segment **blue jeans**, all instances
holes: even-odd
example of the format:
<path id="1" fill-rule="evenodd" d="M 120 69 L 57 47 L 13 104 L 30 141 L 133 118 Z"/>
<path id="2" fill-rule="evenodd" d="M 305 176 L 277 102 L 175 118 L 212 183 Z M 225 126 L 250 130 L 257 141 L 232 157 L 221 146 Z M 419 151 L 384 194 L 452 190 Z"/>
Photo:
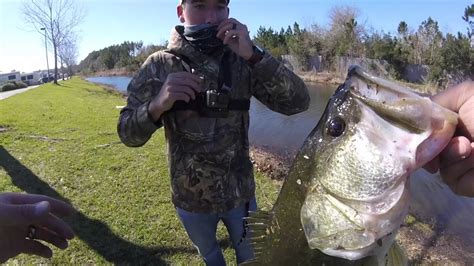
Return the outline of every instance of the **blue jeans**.
<path id="1" fill-rule="evenodd" d="M 218 244 L 216 236 L 217 225 L 220 220 L 222 220 L 227 229 L 234 249 L 236 253 L 237 264 L 254 258 L 253 250 L 248 241 L 248 233 L 244 239 L 243 237 L 245 230 L 243 218 L 247 216 L 247 211 L 256 211 L 257 207 L 255 198 L 247 204 L 225 212 L 219 213 L 192 213 L 176 207 L 177 213 L 188 235 L 207 265 L 226 265 L 222 252 Z"/>

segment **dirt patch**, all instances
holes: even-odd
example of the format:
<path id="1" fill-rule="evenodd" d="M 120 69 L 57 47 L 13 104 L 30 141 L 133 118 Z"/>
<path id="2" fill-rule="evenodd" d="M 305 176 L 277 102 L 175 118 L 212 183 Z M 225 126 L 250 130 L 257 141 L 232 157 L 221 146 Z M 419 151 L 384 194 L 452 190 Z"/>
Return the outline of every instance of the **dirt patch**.
<path id="1" fill-rule="evenodd" d="M 438 264 L 443 265 L 447 264 L 452 265 L 471 265 L 474 261 L 474 246 L 467 243 L 460 238 L 443 232 L 443 228 L 437 228 L 433 222 L 419 220 L 416 216 L 411 215 L 407 217 L 406 222 L 402 224 L 399 232 L 397 236 L 397 241 L 405 251 L 411 265 L 412 264 Z M 268 149 L 257 147 L 252 147 L 250 153 L 255 168 L 259 171 L 263 172 L 271 178 L 277 180 L 284 180 L 291 166 L 292 161 L 296 154 L 277 154 Z"/>
<path id="2" fill-rule="evenodd" d="M 250 155 L 255 169 L 259 171 L 264 173 L 272 179 L 277 180 L 284 180 L 284 179 L 289 171 L 290 166 L 290 162 L 292 161 L 294 156 L 290 154 L 279 154 L 270 151 L 263 148 L 252 147 L 250 151 Z"/>
<path id="3" fill-rule="evenodd" d="M 52 142 L 56 143 L 59 142 L 66 141 L 69 139 L 61 138 L 51 138 L 46 136 L 42 136 L 31 135 L 27 136 L 26 137 L 42 141 L 47 142 Z"/>
<path id="4" fill-rule="evenodd" d="M 9 127 L 4 126 L 0 126 L 0 133 L 3 133 L 8 131 L 11 130 Z"/>
<path id="5" fill-rule="evenodd" d="M 119 68 L 115 69 L 99 71 L 91 73 L 92 74 L 87 76 L 127 76 L 132 77 L 135 72 L 136 71 L 132 71 L 125 69 L 127 68 Z"/>
<path id="6" fill-rule="evenodd" d="M 411 224 L 403 223 L 397 236 L 397 241 L 404 249 L 410 261 L 415 264 L 431 264 L 468 265 L 474 262 L 474 246 L 469 246 L 460 238 L 449 234 L 445 234 L 441 229 L 433 229 L 431 225 L 418 221 Z"/>
<path id="7" fill-rule="evenodd" d="M 297 73 L 299 77 L 301 77 L 302 80 L 306 82 L 310 82 L 323 83 L 337 85 L 344 83 L 344 79 L 340 77 L 336 74 L 327 72 L 317 72 L 311 71 L 309 72 L 305 72 Z"/>

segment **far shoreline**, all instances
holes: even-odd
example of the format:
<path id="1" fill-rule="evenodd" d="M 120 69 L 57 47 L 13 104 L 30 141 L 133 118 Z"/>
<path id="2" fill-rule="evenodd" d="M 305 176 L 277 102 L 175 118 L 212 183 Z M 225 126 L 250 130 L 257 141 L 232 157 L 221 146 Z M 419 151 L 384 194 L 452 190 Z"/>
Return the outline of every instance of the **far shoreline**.
<path id="1" fill-rule="evenodd" d="M 327 84 L 338 85 L 344 82 L 344 79 L 340 78 L 336 73 L 324 72 L 306 71 L 308 72 L 295 72 L 304 82 L 315 83 L 322 83 Z M 136 72 L 129 71 L 124 68 L 119 68 L 121 69 L 104 70 L 91 73 L 87 75 L 83 74 L 79 74 L 83 77 L 110 77 L 121 76 L 128 77 L 132 78 Z"/>
<path id="2" fill-rule="evenodd" d="M 317 72 L 312 70 L 310 71 L 294 71 L 304 82 L 309 83 L 335 85 L 337 86 L 341 84 L 345 81 L 345 75 L 343 78 L 340 73 L 323 71 L 324 72 Z M 417 92 L 421 94 L 426 96 L 435 94 L 443 90 L 439 88 L 434 84 L 429 82 L 424 84 L 412 83 L 406 81 L 387 78 L 403 86 L 408 87 Z M 84 78 L 93 77 L 114 77 L 119 76 L 133 78 L 133 77 L 137 71 L 131 71 L 124 68 L 116 68 L 118 69 L 104 70 L 98 71 L 90 73 L 79 73 L 78 75 Z"/>

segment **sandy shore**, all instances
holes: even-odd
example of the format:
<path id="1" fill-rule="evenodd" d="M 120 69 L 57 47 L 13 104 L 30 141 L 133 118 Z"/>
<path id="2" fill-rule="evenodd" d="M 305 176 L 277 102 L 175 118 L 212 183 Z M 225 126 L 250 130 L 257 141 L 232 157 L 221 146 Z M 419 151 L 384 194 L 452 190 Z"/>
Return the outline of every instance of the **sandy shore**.
<path id="1" fill-rule="evenodd" d="M 312 71 L 308 72 L 298 72 L 297 74 L 303 81 L 308 82 L 324 83 L 329 84 L 338 85 L 343 83 L 344 79 L 338 76 L 337 74 L 328 72 L 315 72 Z"/>
<path id="2" fill-rule="evenodd" d="M 121 69 L 117 69 L 98 71 L 87 75 L 87 77 L 91 77 L 110 76 L 124 76 L 133 77 L 133 76 L 135 72 L 132 72 L 125 69 L 127 68 L 119 68 Z"/>

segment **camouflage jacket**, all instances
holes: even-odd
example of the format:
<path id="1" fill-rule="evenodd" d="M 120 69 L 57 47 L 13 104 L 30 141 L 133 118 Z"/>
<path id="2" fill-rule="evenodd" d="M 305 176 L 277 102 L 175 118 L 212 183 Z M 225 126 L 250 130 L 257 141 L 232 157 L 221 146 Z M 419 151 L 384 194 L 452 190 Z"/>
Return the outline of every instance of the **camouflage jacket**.
<path id="1" fill-rule="evenodd" d="M 128 85 L 128 104 L 121 112 L 118 124 L 118 132 L 122 142 L 128 146 L 136 147 L 144 145 L 158 128 L 164 126 L 165 134 L 168 145 L 169 170 L 171 178 L 172 202 L 178 207 L 188 211 L 204 213 L 226 211 L 246 203 L 255 196 L 255 186 L 252 164 L 249 155 L 249 143 L 248 139 L 249 119 L 249 111 L 230 111 L 227 118 L 214 118 L 200 117 L 196 111 L 190 110 L 170 111 L 163 114 L 159 121 L 154 123 L 150 118 L 147 111 L 149 102 L 156 96 L 169 73 L 183 71 L 183 63 L 177 55 L 181 55 L 197 73 L 205 77 L 203 88 L 216 88 L 222 54 L 210 56 L 199 52 L 176 32 L 182 30 L 182 26 L 178 26 L 171 36 L 168 51 L 158 51 L 149 57 Z M 230 93 L 230 99 L 249 99 L 253 96 L 274 111 L 289 115 L 307 110 L 309 103 L 309 97 L 305 83 L 280 62 L 267 53 L 262 60 L 251 69 L 244 60 L 232 52 L 227 63 L 230 64 L 232 87 Z"/>

